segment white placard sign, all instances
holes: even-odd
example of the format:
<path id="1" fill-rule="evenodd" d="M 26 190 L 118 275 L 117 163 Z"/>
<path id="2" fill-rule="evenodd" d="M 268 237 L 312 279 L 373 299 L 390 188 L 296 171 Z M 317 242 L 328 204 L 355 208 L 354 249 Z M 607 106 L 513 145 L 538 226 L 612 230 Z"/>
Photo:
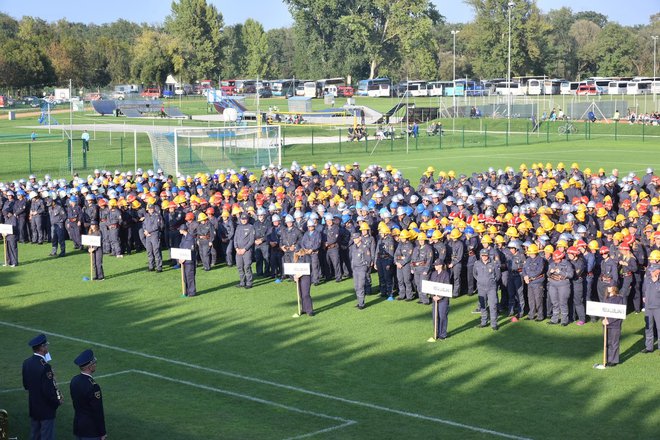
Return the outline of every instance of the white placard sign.
<path id="1" fill-rule="evenodd" d="M 310 275 L 310 263 L 284 263 L 283 265 L 284 275 Z"/>
<path id="2" fill-rule="evenodd" d="M 188 261 L 192 260 L 192 256 L 191 251 L 190 249 L 178 248 L 170 248 L 170 258 L 176 260 L 184 260 Z"/>
<path id="3" fill-rule="evenodd" d="M 81 241 L 82 245 L 86 246 L 99 247 L 101 246 L 101 238 L 100 236 L 92 235 L 82 235 L 81 237 Z"/>
<path id="4" fill-rule="evenodd" d="M 9 224 L 0 224 L 0 235 L 13 235 L 13 226 Z"/>
<path id="5" fill-rule="evenodd" d="M 587 315 L 594 316 L 609 318 L 622 319 L 626 319 L 627 306 L 624 304 L 615 304 L 605 303 L 593 301 L 587 301 L 587 307 L 586 311 Z"/>
<path id="6" fill-rule="evenodd" d="M 422 280 L 422 284 L 421 289 L 422 293 L 436 296 L 449 297 L 453 297 L 453 285 L 449 284 L 433 282 L 426 280 Z"/>

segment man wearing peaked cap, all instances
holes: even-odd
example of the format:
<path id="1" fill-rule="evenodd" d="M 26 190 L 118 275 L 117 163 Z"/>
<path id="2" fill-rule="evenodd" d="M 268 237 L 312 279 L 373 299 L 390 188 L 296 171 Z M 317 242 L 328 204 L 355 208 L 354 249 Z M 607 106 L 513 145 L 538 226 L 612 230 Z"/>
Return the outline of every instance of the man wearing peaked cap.
<path id="1" fill-rule="evenodd" d="M 105 440 L 106 436 L 106 431 L 103 406 L 102 395 L 100 387 L 95 381 L 92 375 L 95 373 L 97 361 L 92 350 L 88 348 L 75 358 L 74 362 L 80 369 L 80 374 L 73 377 L 70 383 L 70 392 L 75 413 L 73 424 L 73 433 L 77 440 Z"/>
<path id="2" fill-rule="evenodd" d="M 32 349 L 34 354 L 23 362 L 22 373 L 24 388 L 29 392 L 29 414 L 31 421 L 30 438 L 42 440 L 55 439 L 55 419 L 56 411 L 63 402 L 62 396 L 58 388 L 51 366 L 46 359 L 49 351 L 47 338 L 43 333 L 29 340 L 28 344 Z"/>

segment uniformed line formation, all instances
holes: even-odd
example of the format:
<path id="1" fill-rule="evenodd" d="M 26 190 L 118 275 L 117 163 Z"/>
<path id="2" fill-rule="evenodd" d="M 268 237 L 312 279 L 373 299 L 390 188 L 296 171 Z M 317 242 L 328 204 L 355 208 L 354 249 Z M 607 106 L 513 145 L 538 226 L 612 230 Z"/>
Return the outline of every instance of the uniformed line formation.
<path id="1" fill-rule="evenodd" d="M 194 296 L 197 265 L 207 271 L 220 262 L 239 271 L 239 288 L 253 288 L 253 274 L 279 282 L 292 278 L 282 274 L 283 262 L 310 263 L 310 276 L 297 276 L 302 312 L 314 316 L 310 286 L 353 278 L 358 310 L 365 308 L 365 295 L 372 293 L 372 271 L 379 276 L 378 294 L 386 298 L 430 304 L 432 299 L 421 291 L 422 280 L 453 284 L 453 296 L 477 294 L 482 327 L 498 328 L 497 316 L 508 315 L 514 322 L 522 318 L 556 324 L 580 326 L 597 319 L 586 315 L 585 301 L 609 301 L 608 289 L 618 288 L 617 300 L 648 316 L 645 352 L 653 351 L 654 329 L 660 321 L 660 194 L 660 179 L 650 167 L 643 176 L 581 169 L 576 162 L 569 166 L 537 163 L 503 170 L 490 169 L 467 176 L 428 167 L 416 183 L 391 166 L 370 165 L 363 171 L 359 163 L 300 166 L 294 161 L 288 169 L 273 165 L 251 172 L 247 168 L 167 177 L 161 170 L 128 172 L 97 170 L 85 179 L 75 174 L 71 180 L 34 177 L 1 184 L 2 222 L 13 226 L 14 235 L 7 235 L 7 266 L 18 265 L 18 243 L 52 243 L 51 256 L 65 256 L 67 237 L 76 249 L 82 249 L 81 234 L 101 236 L 101 247 L 90 247 L 95 268 L 94 278 L 103 279 L 103 255 L 122 256 L 146 250 L 149 271 L 163 270 L 162 249 L 190 248 L 193 260 L 174 260 L 169 263 L 176 268 L 183 264 L 185 296 Z M 437 339 L 445 339 L 448 299 L 436 298 L 433 310 Z"/>

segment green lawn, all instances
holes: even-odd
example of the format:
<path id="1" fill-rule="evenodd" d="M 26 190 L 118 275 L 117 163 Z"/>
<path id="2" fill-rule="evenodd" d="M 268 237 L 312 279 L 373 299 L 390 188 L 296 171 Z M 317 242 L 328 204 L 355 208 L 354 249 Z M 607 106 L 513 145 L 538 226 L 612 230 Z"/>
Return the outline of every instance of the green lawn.
<path id="1" fill-rule="evenodd" d="M 12 436 L 28 437 L 27 397 L 21 388 L 20 364 L 30 354 L 26 342 L 38 331 L 49 333 L 55 371 L 68 398 L 67 382 L 75 373 L 74 356 L 91 346 L 99 359 L 98 382 L 103 387 L 109 436 L 124 439 L 153 438 L 184 439 L 196 438 L 277 439 L 306 437 L 334 439 L 395 438 L 532 438 L 536 439 L 603 438 L 654 439 L 660 422 L 660 399 L 653 381 L 659 355 L 638 355 L 643 346 L 643 315 L 630 315 L 624 324 L 621 345 L 622 365 L 605 371 L 591 369 L 602 357 L 602 328 L 594 324 L 558 328 L 536 323 L 500 321 L 500 332 L 476 328 L 478 316 L 471 313 L 476 304 L 475 296 L 453 299 L 449 317 L 449 339 L 433 344 L 426 343 L 432 328 L 429 308 L 410 303 L 388 302 L 370 295 L 365 311 L 356 311 L 352 281 L 325 284 L 312 290 L 317 317 L 291 318 L 296 308 L 295 285 L 258 280 L 252 290 L 235 289 L 237 270 L 221 266 L 197 275 L 199 298 L 181 299 L 179 271 L 168 270 L 161 274 L 147 272 L 144 252 L 121 260 L 105 257 L 106 282 L 81 281 L 89 272 L 89 257 L 80 251 L 55 260 L 48 258 L 49 246 L 20 245 L 20 267 L 0 269 L 0 406 L 10 412 Z M 571 164 L 643 173 L 647 166 L 660 167 L 659 143 L 653 138 L 585 139 L 579 135 L 547 143 L 540 133 L 538 142 L 500 147 L 437 145 L 438 139 L 421 137 L 417 145 L 400 140 L 389 150 L 387 143 L 377 146 L 373 155 L 361 143 L 326 146 L 294 145 L 286 149 L 284 162 L 316 163 L 320 167 L 325 161 L 392 164 L 414 180 L 427 165 L 464 172 L 543 162 Z M 58 413 L 59 437 L 70 437 L 72 410 L 69 400 Z M 2 173 L 20 178 L 27 173 L 11 155 L 1 156 Z M 142 138 L 141 161 L 148 162 L 149 154 Z"/>

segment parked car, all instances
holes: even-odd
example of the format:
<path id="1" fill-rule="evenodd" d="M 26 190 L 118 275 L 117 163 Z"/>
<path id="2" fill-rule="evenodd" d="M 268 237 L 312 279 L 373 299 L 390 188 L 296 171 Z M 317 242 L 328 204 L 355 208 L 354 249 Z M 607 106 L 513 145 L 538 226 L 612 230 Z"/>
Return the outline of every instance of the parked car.
<path id="1" fill-rule="evenodd" d="M 139 95 L 144 98 L 155 99 L 159 98 L 161 96 L 161 92 L 159 88 L 147 88 Z"/>
<path id="2" fill-rule="evenodd" d="M 580 85 L 579 85 L 576 91 L 576 95 L 598 95 L 598 88 L 593 84 L 590 85 L 586 84 L 582 84 Z"/>
<path id="3" fill-rule="evenodd" d="M 272 92 L 270 88 L 260 88 L 258 92 L 260 98 L 270 98 L 273 96 Z"/>

